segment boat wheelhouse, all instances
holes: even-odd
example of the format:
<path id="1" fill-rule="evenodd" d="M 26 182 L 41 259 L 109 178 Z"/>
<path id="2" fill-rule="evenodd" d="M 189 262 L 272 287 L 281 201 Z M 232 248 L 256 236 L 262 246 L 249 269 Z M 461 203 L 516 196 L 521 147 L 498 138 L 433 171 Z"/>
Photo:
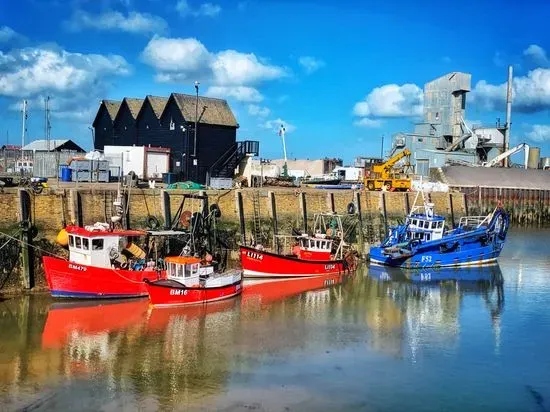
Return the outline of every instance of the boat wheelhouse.
<path id="1" fill-rule="evenodd" d="M 457 227 L 450 229 L 445 226 L 445 217 L 434 214 L 434 205 L 426 201 L 423 194 L 424 201 L 422 206 L 416 206 L 418 194 L 414 205 L 406 219 L 404 224 L 390 228 L 389 235 L 379 247 L 370 248 L 370 263 L 411 268 L 418 268 L 438 266 L 461 266 L 494 263 L 503 248 L 509 224 L 509 216 L 500 206 L 496 207 L 493 212 L 485 216 L 470 216 L 461 218 Z"/>
<path id="2" fill-rule="evenodd" d="M 350 246 L 343 240 L 343 231 L 342 216 L 334 213 L 315 214 L 313 233 L 308 234 L 282 235 L 274 235 L 274 245 L 272 251 L 268 251 L 261 245 L 240 247 L 242 265 L 245 277 L 292 277 L 315 276 L 326 274 L 343 273 L 354 269 L 356 264 L 356 258 Z"/>
<path id="3" fill-rule="evenodd" d="M 216 301 L 233 297 L 241 293 L 242 287 L 242 270 L 229 270 L 222 273 L 216 273 L 214 265 L 196 257 L 184 256 L 166 257 L 166 278 L 154 281 L 145 280 L 151 303 L 156 306 L 188 305 Z"/>
<path id="4" fill-rule="evenodd" d="M 50 292 L 53 297 L 86 298 L 118 298 L 147 296 L 147 291 L 143 279 L 158 279 L 164 275 L 163 269 L 156 259 L 147 258 L 146 252 L 137 245 L 137 240 L 146 236 L 147 232 L 132 230 L 110 230 L 108 225 L 97 225 L 83 227 L 69 226 L 65 229 L 68 237 L 69 260 L 47 256 L 43 257 L 44 268 Z"/>

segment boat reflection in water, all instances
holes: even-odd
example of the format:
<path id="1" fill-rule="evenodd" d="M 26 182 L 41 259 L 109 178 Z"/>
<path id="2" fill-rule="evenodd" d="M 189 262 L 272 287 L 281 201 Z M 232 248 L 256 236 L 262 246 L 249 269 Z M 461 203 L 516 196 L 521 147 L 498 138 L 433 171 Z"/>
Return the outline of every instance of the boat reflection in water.
<path id="1" fill-rule="evenodd" d="M 83 377 L 87 383 L 81 380 L 79 384 L 99 386 L 98 390 L 117 393 L 127 404 L 137 408 L 148 408 L 153 401 L 154 408 L 169 409 L 176 405 L 194 407 L 223 392 L 231 375 L 234 359 L 253 351 L 261 351 L 266 349 L 256 334 L 266 337 L 266 347 L 290 349 L 303 346 L 308 339 L 307 335 L 298 333 L 288 341 L 283 332 L 282 339 L 269 331 L 277 333 L 272 323 L 255 321 L 266 317 L 283 325 L 290 309 L 300 316 L 319 309 L 319 305 L 329 302 L 328 289 L 342 282 L 344 275 L 322 275 L 317 277 L 250 281 L 245 287 L 241 297 L 222 301 L 183 307 L 154 308 L 145 299 L 113 301 L 79 302 L 63 302 L 50 304 L 41 337 L 41 351 L 58 353 L 63 360 L 63 370 L 58 373 L 66 378 Z M 70 409 L 81 401 L 75 396 L 61 391 L 56 394 L 56 402 L 60 407 Z M 86 400 L 87 407 L 101 410 L 103 400 L 99 399 Z M 292 302 L 281 302 L 289 297 Z"/>
<path id="2" fill-rule="evenodd" d="M 386 292 L 402 315 L 401 338 L 408 344 L 413 360 L 422 348 L 438 346 L 447 349 L 457 345 L 461 327 L 468 322 L 459 319 L 464 300 L 468 298 L 468 306 L 476 307 L 475 298 L 479 297 L 488 312 L 495 340 L 495 352 L 500 348 L 500 317 L 504 307 L 503 277 L 499 264 L 489 266 L 458 268 L 432 268 L 420 270 L 409 270 L 380 266 L 371 266 L 368 270 L 368 277 L 376 280 L 380 287 L 387 288 Z"/>

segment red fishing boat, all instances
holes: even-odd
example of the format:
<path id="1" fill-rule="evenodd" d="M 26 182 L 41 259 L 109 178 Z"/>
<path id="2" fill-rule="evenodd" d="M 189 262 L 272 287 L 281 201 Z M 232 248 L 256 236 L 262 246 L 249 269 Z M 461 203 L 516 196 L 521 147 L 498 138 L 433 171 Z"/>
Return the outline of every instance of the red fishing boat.
<path id="1" fill-rule="evenodd" d="M 154 281 L 145 280 L 146 287 L 149 294 L 149 299 L 153 306 L 192 305 L 228 299 L 240 294 L 242 290 L 242 270 L 229 270 L 222 273 L 216 273 L 214 265 L 201 262 L 200 258 L 183 256 L 169 257 L 165 259 L 167 267 L 166 278 Z"/>
<path id="2" fill-rule="evenodd" d="M 53 257 L 43 256 L 43 264 L 47 282 L 52 296 L 64 298 L 123 298 L 147 296 L 147 291 L 143 279 L 156 280 L 164 276 L 164 272 L 154 259 L 147 259 L 146 253 L 136 244 L 137 239 L 147 236 L 146 232 L 134 230 L 110 230 L 108 225 L 98 225 L 84 227 L 67 226 L 69 256 L 69 260 Z"/>
<path id="3" fill-rule="evenodd" d="M 331 274 L 341 274 L 355 269 L 356 263 L 356 254 L 343 240 L 343 229 L 341 216 L 336 214 L 317 214 L 315 218 L 313 234 L 302 234 L 290 236 L 275 236 L 275 251 L 267 251 L 260 245 L 239 247 L 244 276 L 260 278 L 267 277 L 304 277 Z M 279 253 L 281 241 L 288 243 L 289 239 L 292 243 L 289 253 Z M 283 249 L 288 250 L 287 245 L 283 245 Z"/>

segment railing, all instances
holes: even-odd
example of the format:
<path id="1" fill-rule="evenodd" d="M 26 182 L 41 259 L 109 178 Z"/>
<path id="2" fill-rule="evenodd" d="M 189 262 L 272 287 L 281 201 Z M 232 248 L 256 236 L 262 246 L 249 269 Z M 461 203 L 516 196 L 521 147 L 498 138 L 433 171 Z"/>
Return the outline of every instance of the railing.
<path id="1" fill-rule="evenodd" d="M 209 168 L 208 175 L 210 178 L 215 177 L 223 170 L 227 168 L 235 168 L 243 158 L 247 155 L 257 156 L 259 153 L 259 141 L 239 141 L 234 144 Z"/>
<path id="2" fill-rule="evenodd" d="M 489 216 L 465 216 L 467 217 L 462 217 L 460 218 L 458 227 L 462 228 L 465 227 L 479 227 L 484 223 L 485 223 L 488 217 Z"/>

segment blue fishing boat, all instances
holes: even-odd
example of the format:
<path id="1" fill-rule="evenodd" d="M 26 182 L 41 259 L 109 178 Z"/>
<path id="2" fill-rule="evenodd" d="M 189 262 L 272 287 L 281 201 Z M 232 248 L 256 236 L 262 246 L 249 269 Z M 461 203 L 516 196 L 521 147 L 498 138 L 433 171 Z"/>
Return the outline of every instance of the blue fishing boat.
<path id="1" fill-rule="evenodd" d="M 498 257 L 504 245 L 509 225 L 509 215 L 498 205 L 488 216 L 470 216 L 461 218 L 457 227 L 451 228 L 446 227 L 444 217 L 434 214 L 434 204 L 427 202 L 423 194 L 423 206 L 416 206 L 417 197 L 414 205 L 404 223 L 390 228 L 388 237 L 377 247 L 372 247 L 369 256 L 371 264 L 384 265 L 407 268 L 443 267 L 477 265 L 494 263 Z"/>

